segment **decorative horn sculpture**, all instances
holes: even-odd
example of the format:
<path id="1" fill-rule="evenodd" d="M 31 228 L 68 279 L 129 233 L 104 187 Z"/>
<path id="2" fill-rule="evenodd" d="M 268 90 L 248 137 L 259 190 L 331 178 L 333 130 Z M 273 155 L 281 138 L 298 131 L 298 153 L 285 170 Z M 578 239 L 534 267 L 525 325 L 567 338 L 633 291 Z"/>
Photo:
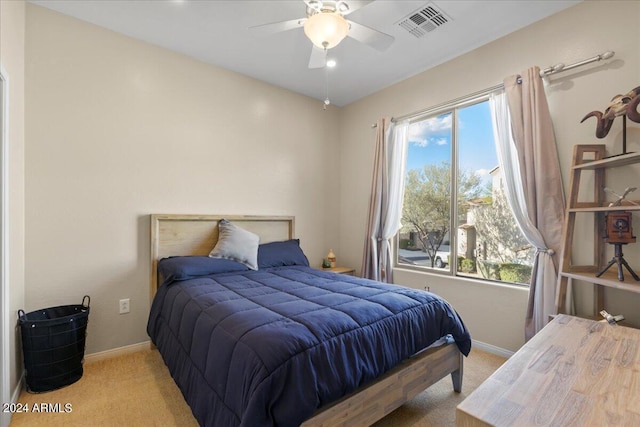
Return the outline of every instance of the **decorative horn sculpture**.
<path id="1" fill-rule="evenodd" d="M 581 121 L 581 123 L 590 117 L 597 117 L 596 132 L 596 137 L 600 139 L 606 137 L 609 131 L 612 126 L 614 119 L 606 116 L 606 110 L 604 115 L 599 111 L 592 111 L 585 116 Z"/>
<path id="2" fill-rule="evenodd" d="M 625 116 L 636 123 L 640 123 L 640 114 L 637 109 L 640 102 L 640 85 L 624 95 L 617 95 L 613 97 L 609 105 L 603 113 L 599 111 L 593 111 L 587 114 L 581 121 L 581 123 L 590 117 L 597 117 L 596 134 L 596 138 L 604 138 L 608 133 L 614 121 L 617 116 Z"/>
<path id="3" fill-rule="evenodd" d="M 640 123 L 640 113 L 638 110 L 638 106 L 640 103 L 640 87 L 634 89 L 636 94 L 630 101 L 627 107 L 627 116 L 632 122 Z"/>

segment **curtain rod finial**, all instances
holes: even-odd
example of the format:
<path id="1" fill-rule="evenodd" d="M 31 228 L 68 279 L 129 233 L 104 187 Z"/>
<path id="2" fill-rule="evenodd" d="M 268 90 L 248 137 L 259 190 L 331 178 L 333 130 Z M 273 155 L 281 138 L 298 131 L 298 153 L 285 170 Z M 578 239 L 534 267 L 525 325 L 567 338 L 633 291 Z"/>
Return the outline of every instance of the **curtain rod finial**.
<path id="1" fill-rule="evenodd" d="M 613 51 L 607 51 L 600 55 L 600 59 L 603 60 L 609 59 L 615 55 L 615 52 Z"/>

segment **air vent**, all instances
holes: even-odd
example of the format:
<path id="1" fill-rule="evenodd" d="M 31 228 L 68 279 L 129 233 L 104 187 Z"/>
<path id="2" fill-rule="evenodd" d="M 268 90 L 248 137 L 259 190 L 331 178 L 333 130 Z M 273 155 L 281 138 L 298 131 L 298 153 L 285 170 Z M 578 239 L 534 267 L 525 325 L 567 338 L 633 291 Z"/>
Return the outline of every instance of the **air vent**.
<path id="1" fill-rule="evenodd" d="M 432 3 L 429 3 L 400 20 L 397 24 L 399 26 L 417 38 L 423 37 L 428 33 L 449 22 L 451 19 L 444 14 L 439 8 Z"/>

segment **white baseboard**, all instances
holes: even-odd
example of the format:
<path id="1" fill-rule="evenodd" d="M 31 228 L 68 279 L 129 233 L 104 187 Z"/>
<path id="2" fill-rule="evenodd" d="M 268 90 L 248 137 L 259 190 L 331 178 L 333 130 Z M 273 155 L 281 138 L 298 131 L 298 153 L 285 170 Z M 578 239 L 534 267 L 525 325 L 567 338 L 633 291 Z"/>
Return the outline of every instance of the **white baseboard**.
<path id="1" fill-rule="evenodd" d="M 24 369 L 22 373 L 22 374 L 13 392 L 11 398 L 11 402 L 15 404 L 18 400 L 21 393 L 25 388 L 25 374 Z"/>
<path id="2" fill-rule="evenodd" d="M 17 403 L 21 393 L 25 388 L 25 383 L 24 370 L 19 380 L 11 395 L 10 403 Z M 5 426 L 9 426 L 11 421 L 11 412 L 5 413 L 3 412 L 0 416 L 1 416 L 0 421 L 0 425 L 4 427 Z"/>
<path id="3" fill-rule="evenodd" d="M 85 355 L 84 360 L 85 363 L 91 363 L 112 358 L 124 355 L 141 351 L 151 349 L 151 341 L 145 341 L 139 343 L 117 348 L 91 354 Z"/>
<path id="4" fill-rule="evenodd" d="M 489 344 L 474 340 L 472 340 L 472 347 L 478 348 L 480 350 L 506 358 L 510 358 L 515 352 L 508 350 Z"/>

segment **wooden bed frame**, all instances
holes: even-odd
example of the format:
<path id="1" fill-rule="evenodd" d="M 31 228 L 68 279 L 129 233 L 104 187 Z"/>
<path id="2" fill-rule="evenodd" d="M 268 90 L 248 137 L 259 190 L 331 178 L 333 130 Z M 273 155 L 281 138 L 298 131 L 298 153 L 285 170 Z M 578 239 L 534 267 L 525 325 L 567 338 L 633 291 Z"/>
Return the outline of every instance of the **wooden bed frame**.
<path id="1" fill-rule="evenodd" d="M 303 423 L 303 427 L 320 426 L 369 426 L 394 410 L 433 384 L 450 374 L 453 382 L 453 389 L 457 392 L 462 391 L 463 359 L 455 343 L 450 343 L 421 351 L 387 373 L 340 400 L 319 410 L 308 420 Z M 158 285 L 157 264 L 160 259 L 170 256 L 207 255 L 216 243 L 218 234 L 218 221 L 225 218 L 241 227 L 259 235 L 261 243 L 290 239 L 294 237 L 294 217 L 286 216 L 234 216 L 212 215 L 175 215 L 151 214 L 151 299 L 155 296 Z"/>

